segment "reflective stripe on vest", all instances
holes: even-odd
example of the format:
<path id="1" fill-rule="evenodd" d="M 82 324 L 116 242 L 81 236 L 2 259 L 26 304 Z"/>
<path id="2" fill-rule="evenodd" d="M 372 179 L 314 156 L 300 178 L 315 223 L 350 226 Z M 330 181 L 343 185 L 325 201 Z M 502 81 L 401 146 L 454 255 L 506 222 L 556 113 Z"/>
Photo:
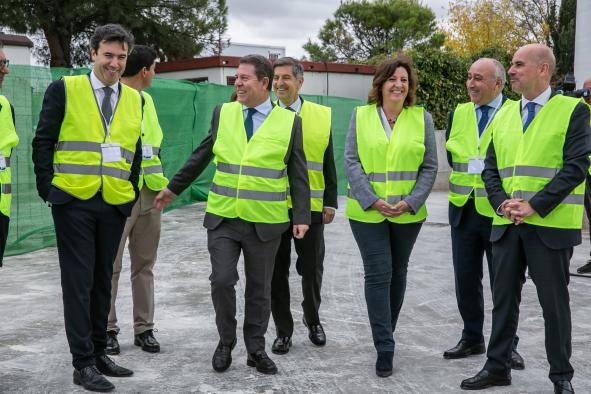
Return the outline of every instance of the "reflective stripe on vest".
<path id="1" fill-rule="evenodd" d="M 510 197 L 530 200 L 548 184 L 563 167 L 563 151 L 566 134 L 572 113 L 580 100 L 555 94 L 540 110 L 525 132 L 522 131 L 522 122 L 520 102 L 513 102 L 508 106 L 503 107 L 491 124 L 493 139 L 499 172 L 504 190 Z M 559 204 L 544 218 L 535 214 L 523 220 L 529 224 L 547 227 L 570 229 L 580 229 L 582 225 L 584 192 L 584 182 L 582 182 Z M 493 225 L 509 224 L 510 221 L 495 214 Z"/>
<path id="2" fill-rule="evenodd" d="M 386 135 L 376 105 L 357 107 L 356 118 L 356 127 L 358 154 L 362 166 L 368 175 L 371 187 L 378 197 L 391 204 L 395 204 L 411 194 L 416 182 L 418 171 L 423 161 L 425 149 L 424 138 L 425 134 L 424 119 L 424 110 L 420 107 L 409 107 L 402 110 L 392 131 L 389 141 Z M 349 191 L 347 201 L 346 214 L 349 219 L 370 223 L 377 223 L 387 220 L 378 211 L 372 208 L 364 210 Z M 409 223 L 423 221 L 427 215 L 426 207 L 423 205 L 416 214 L 408 212 L 394 218 L 386 218 L 390 221 L 397 223 Z"/>
<path id="3" fill-rule="evenodd" d="M 19 142 L 19 138 L 17 134 L 13 120 L 10 103 L 6 97 L 0 95 L 0 152 L 5 159 L 6 163 L 6 168 L 0 172 L 1 195 L 0 198 L 0 212 L 5 216 L 10 217 L 11 203 L 11 161 L 10 157 L 13 149 Z"/>
<path id="4" fill-rule="evenodd" d="M 256 131 L 251 139 L 247 143 L 242 106 L 238 101 L 221 105 L 219 124 L 213 149 L 216 168 L 208 199 L 206 211 L 223 217 L 232 218 L 238 217 L 246 221 L 262 223 L 289 223 L 287 200 L 288 181 L 287 176 L 287 166 L 284 162 L 291 136 L 295 113 L 275 106 L 262 124 Z"/>
<path id="5" fill-rule="evenodd" d="M 135 196 L 133 187 L 129 181 L 131 166 L 137 142 L 140 137 L 142 113 L 141 99 L 137 91 L 120 83 L 120 95 L 108 131 L 104 127 L 91 83 L 87 75 L 80 76 L 64 77 L 66 96 L 66 108 L 53 158 L 54 170 L 52 184 L 79 199 L 86 200 L 92 197 L 101 189 L 103 200 L 112 205 L 123 204 L 133 200 Z M 121 160 L 114 162 L 104 162 L 100 146 L 103 142 L 117 144 L 121 147 Z"/>
<path id="6" fill-rule="evenodd" d="M 164 176 L 162 164 L 159 155 L 163 137 L 163 133 L 159 123 L 153 99 L 147 92 L 142 92 L 144 99 L 144 114 L 142 124 L 142 146 L 149 145 L 152 147 L 152 159 L 147 159 L 143 158 L 141 163 L 142 173 L 140 177 L 139 184 L 140 190 L 144 184 L 151 190 L 160 191 L 169 183 L 168 179 Z"/>

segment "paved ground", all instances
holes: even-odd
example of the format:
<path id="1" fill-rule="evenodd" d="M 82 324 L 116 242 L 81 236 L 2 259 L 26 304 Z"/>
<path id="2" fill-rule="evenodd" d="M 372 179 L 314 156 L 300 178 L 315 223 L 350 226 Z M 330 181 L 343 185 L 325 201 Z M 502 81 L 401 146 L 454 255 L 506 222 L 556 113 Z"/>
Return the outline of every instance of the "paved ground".
<path id="1" fill-rule="evenodd" d="M 249 393 L 296 392 L 311 393 L 324 392 L 459 393 L 460 380 L 475 373 L 483 366 L 484 356 L 452 361 L 442 359 L 442 351 L 457 342 L 461 328 L 454 295 L 446 196 L 439 192 L 432 195 L 428 204 L 431 214 L 419 237 L 410 262 L 406 298 L 396 335 L 397 344 L 394 374 L 389 378 L 377 378 L 374 372 L 375 352 L 372 345 L 363 292 L 362 266 L 357 248 L 341 209 L 334 224 L 326 227 L 327 251 L 321 315 L 329 339 L 325 348 L 315 348 L 307 339 L 305 328 L 301 324 L 300 289 L 294 268 L 292 278 L 292 312 L 297 320 L 292 349 L 288 355 L 272 356 L 280 369 L 276 376 L 263 376 L 245 365 L 246 355 L 241 335 L 233 354 L 234 363 L 227 373 L 217 374 L 211 369 L 211 356 L 218 340 L 209 293 L 208 275 L 210 271 L 205 232 L 202 227 L 203 205 L 198 205 L 177 210 L 164 215 L 162 240 L 156 271 L 156 321 L 163 352 L 154 355 L 143 352 L 133 344 L 129 282 L 122 281 L 118 303 L 122 332 L 119 337 L 123 352 L 116 361 L 135 370 L 134 378 L 112 379 L 119 392 L 198 392 Z M 0 392 L 82 392 L 72 381 L 72 370 L 63 327 L 62 305 L 56 248 L 50 248 L 35 253 L 7 258 L 0 274 Z M 513 373 L 513 385 L 507 388 L 487 390 L 491 393 L 552 393 L 552 386 L 547 378 L 548 366 L 545 356 L 542 316 L 533 285 L 529 280 L 524 289 L 520 322 L 520 350 L 526 361 L 526 370 Z M 578 393 L 591 393 L 591 279 L 573 276 L 570 288 L 573 322 L 573 364 L 576 372 L 573 383 Z M 584 244 L 576 249 L 572 264 L 572 271 L 586 260 L 590 241 L 585 235 Z M 487 288 L 487 306 L 486 335 L 490 327 L 490 294 Z M 267 337 L 269 350 L 275 331 L 271 322 Z M 243 294 L 244 282 L 241 278 L 236 293 Z M 243 317 L 243 299 L 239 300 L 238 315 Z M 127 278 L 130 272 L 126 269 L 121 278 Z M 129 261 L 127 256 L 123 266 L 128 267 Z"/>

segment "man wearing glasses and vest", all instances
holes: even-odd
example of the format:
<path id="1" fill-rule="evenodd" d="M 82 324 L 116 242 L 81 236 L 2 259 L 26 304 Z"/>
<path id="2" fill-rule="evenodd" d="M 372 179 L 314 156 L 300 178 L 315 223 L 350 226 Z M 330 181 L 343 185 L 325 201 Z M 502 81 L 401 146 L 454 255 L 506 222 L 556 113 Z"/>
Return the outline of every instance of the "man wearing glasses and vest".
<path id="1" fill-rule="evenodd" d="M 8 235 L 11 203 L 11 156 L 13 148 L 19 143 L 19 138 L 16 134 L 14 109 L 5 96 L 0 95 L 0 267 L 1 267 L 7 239 Z M 4 81 L 4 77 L 9 73 L 9 61 L 6 57 L 4 52 L 0 46 L 0 89 Z"/>
<path id="2" fill-rule="evenodd" d="M 216 169 L 208 197 L 204 226 L 208 229 L 208 247 L 212 264 L 211 285 L 212 298 L 220 340 L 212 358 L 214 371 L 221 372 L 227 370 L 232 361 L 231 352 L 236 344 L 236 296 L 234 287 L 238 279 L 237 263 L 242 251 L 244 258 L 246 283 L 245 296 L 244 339 L 248 356 L 246 364 L 265 374 L 275 374 L 278 368 L 265 352 L 265 337 L 270 313 L 271 295 L 271 283 L 275 258 L 283 233 L 290 227 L 296 239 L 303 238 L 310 223 L 310 191 L 302 138 L 301 120 L 295 113 L 273 104 L 269 97 L 273 73 L 269 60 L 259 55 L 248 55 L 240 59 L 235 82 L 237 101 L 220 105 L 214 110 L 210 132 L 167 186 L 156 198 L 155 207 L 164 208 L 197 178 L 213 158 Z M 291 225 L 288 211 L 288 188 L 291 195 L 293 219 Z"/>
<path id="3" fill-rule="evenodd" d="M 306 155 L 311 197 L 311 225 L 304 238 L 293 240 L 298 257 L 296 263 L 297 272 L 302 276 L 303 310 L 303 323 L 308 329 L 308 337 L 315 346 L 324 346 L 327 340 L 318 313 L 321 300 L 321 289 L 325 248 L 323 231 L 324 225 L 332 222 L 337 206 L 337 179 L 333 153 L 331 134 L 331 109 L 302 99 L 298 94 L 304 81 L 302 65 L 296 59 L 285 57 L 274 62 L 273 87 L 278 98 L 277 106 L 293 111 L 301 117 L 305 156 Z M 276 354 L 286 354 L 291 347 L 294 324 L 290 308 L 289 270 L 291 263 L 291 241 L 294 234 L 289 229 L 283 233 L 275 263 L 271 293 L 271 309 L 276 328 L 276 337 L 271 350 Z M 288 206 L 292 205 L 288 196 Z"/>
<path id="4" fill-rule="evenodd" d="M 105 354 L 107 319 L 109 311 L 113 263 L 125 224 L 139 193 L 138 184 L 141 161 L 141 145 L 142 99 L 137 91 L 118 82 L 125 68 L 128 53 L 133 44 L 133 37 L 120 26 L 111 24 L 98 27 L 90 41 L 93 70 L 87 75 L 65 77 L 52 83 L 46 91 L 33 145 L 33 159 L 39 196 L 51 206 L 57 239 L 64 307 L 65 331 L 73 358 L 74 383 L 94 391 L 111 391 L 114 387 L 103 375 L 118 377 L 131 376 L 133 372 L 117 365 Z"/>
<path id="5" fill-rule="evenodd" d="M 449 220 L 451 228 L 452 250 L 456 296 L 459 311 L 464 324 L 461 338 L 456 346 L 445 351 L 443 355 L 445 359 L 457 359 L 485 353 L 485 346 L 483 333 L 484 313 L 484 302 L 482 282 L 483 274 L 483 255 L 486 254 L 491 288 L 494 281 L 492 263 L 492 248 L 490 236 L 494 210 L 489 203 L 481 176 L 484 165 L 484 158 L 492 136 L 488 126 L 502 106 L 512 103 L 501 94 L 506 82 L 505 68 L 496 59 L 482 58 L 472 64 L 469 70 L 466 85 L 471 101 L 457 105 L 456 109 L 449 114 L 446 135 L 446 145 L 448 162 L 452 169 L 450 176 L 449 207 Z M 516 350 L 518 338 L 516 337 L 511 357 L 512 369 L 524 369 L 524 361 Z"/>
<path id="6" fill-rule="evenodd" d="M 581 243 L 585 181 L 591 152 L 590 108 L 581 100 L 552 93 L 550 82 L 556 63 L 551 49 L 541 44 L 530 44 L 518 49 L 514 55 L 509 73 L 512 89 L 521 95 L 521 100 L 504 105 L 490 125 L 492 140 L 488 150 L 482 175 L 491 205 L 495 210 L 491 235 L 494 277 L 493 290 L 493 318 L 486 363 L 479 373 L 461 383 L 461 388 L 472 390 L 511 385 L 511 353 L 518 322 L 522 287 L 526 267 L 536 288 L 544 319 L 546 353 L 550 367 L 549 378 L 554 383 L 554 393 L 574 393 L 571 383 L 573 368 L 570 362 L 572 347 L 569 296 L 569 265 L 574 246 Z"/>

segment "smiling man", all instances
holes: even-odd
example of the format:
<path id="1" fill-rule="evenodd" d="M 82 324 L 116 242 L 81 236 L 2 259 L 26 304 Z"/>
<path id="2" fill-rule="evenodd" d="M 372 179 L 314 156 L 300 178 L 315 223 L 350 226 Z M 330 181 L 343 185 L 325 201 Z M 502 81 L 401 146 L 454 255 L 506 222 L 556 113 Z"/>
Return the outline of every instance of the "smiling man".
<path id="1" fill-rule="evenodd" d="M 485 346 L 483 333 L 484 313 L 484 302 L 482 282 L 483 272 L 483 258 L 486 253 L 491 288 L 494 281 L 492 263 L 492 246 L 489 240 L 494 212 L 488 200 L 481 176 L 481 172 L 484 167 L 484 159 L 491 137 L 488 126 L 502 106 L 512 102 L 501 94 L 506 81 L 505 69 L 496 59 L 482 58 L 472 64 L 467 75 L 466 86 L 471 102 L 460 104 L 449 114 L 446 136 L 447 161 L 452 169 L 449 182 L 449 220 L 451 228 L 452 250 L 457 305 L 464 324 L 461 338 L 456 346 L 444 352 L 443 357 L 447 359 L 456 359 L 485 353 Z M 516 338 L 511 357 L 513 369 L 524 369 L 524 361 L 516 350 L 518 338 Z"/>
<path id="2" fill-rule="evenodd" d="M 310 192 L 302 139 L 301 120 L 295 113 L 273 104 L 269 97 L 273 72 L 269 60 L 259 55 L 248 55 L 240 59 L 235 85 L 238 100 L 214 108 L 210 132 L 167 186 L 155 199 L 155 207 L 164 208 L 199 176 L 213 158 L 216 169 L 208 196 L 204 225 L 208 230 L 208 246 L 212 268 L 210 277 L 212 298 L 220 340 L 212 358 L 212 365 L 215 371 L 222 372 L 228 369 L 232 361 L 231 352 L 236 344 L 236 302 L 235 285 L 238 279 L 237 263 L 242 251 L 244 258 L 245 286 L 244 339 L 248 356 L 246 364 L 265 374 L 277 374 L 277 367 L 265 352 L 265 335 L 270 314 L 272 276 L 275 257 L 283 233 L 291 228 L 295 239 L 303 239 L 310 223 Z M 291 194 L 293 219 L 291 224 L 288 212 L 288 187 Z"/>
<path id="3" fill-rule="evenodd" d="M 138 196 L 138 182 L 142 155 L 140 138 L 142 117 L 142 99 L 137 91 L 118 82 L 126 66 L 128 53 L 133 44 L 133 37 L 120 26 L 111 24 L 98 27 L 90 41 L 91 54 L 94 66 L 89 74 L 64 78 L 51 84 L 46 91 L 33 145 L 33 159 L 39 196 L 51 206 L 55 227 L 61 273 L 66 335 L 73 358 L 74 383 L 94 391 L 111 391 L 114 387 L 103 375 L 118 377 L 130 376 L 133 372 L 117 365 L 105 354 L 113 263 L 126 221 Z"/>
<path id="4" fill-rule="evenodd" d="M 291 263 L 291 241 L 293 237 L 298 257 L 296 263 L 297 272 L 302 276 L 303 310 L 303 323 L 308 329 L 308 336 L 311 342 L 317 346 L 325 346 L 326 338 L 319 316 L 325 247 L 324 240 L 324 224 L 332 223 L 337 205 L 337 180 L 331 138 L 331 109 L 302 99 L 299 93 L 304 81 L 304 71 L 302 66 L 295 58 L 283 57 L 274 62 L 273 87 L 277 96 L 279 106 L 295 112 L 301 117 L 304 147 L 307 163 L 311 197 L 311 226 L 303 239 L 294 238 L 292 232 L 288 230 L 283 233 L 273 272 L 271 308 L 277 335 L 272 347 L 273 354 L 286 354 L 291 347 L 294 324 L 290 308 L 289 270 Z"/>

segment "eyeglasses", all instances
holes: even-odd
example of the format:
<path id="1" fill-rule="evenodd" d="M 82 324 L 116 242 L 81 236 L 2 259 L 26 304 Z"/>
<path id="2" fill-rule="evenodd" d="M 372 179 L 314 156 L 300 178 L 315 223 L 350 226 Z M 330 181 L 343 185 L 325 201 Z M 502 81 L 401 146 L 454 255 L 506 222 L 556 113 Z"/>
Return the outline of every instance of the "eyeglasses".
<path id="1" fill-rule="evenodd" d="M 10 62 L 9 59 L 0 59 L 0 69 L 5 68 L 3 67 L 8 67 Z"/>

